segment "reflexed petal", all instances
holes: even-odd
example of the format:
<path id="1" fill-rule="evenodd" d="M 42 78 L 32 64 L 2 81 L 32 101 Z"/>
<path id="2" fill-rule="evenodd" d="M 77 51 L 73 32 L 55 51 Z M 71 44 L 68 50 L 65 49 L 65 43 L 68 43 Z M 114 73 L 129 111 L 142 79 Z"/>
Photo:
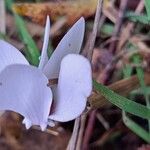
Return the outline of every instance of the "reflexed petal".
<path id="1" fill-rule="evenodd" d="M 43 130 L 47 125 L 47 121 L 51 105 L 52 100 L 52 96 L 51 89 L 47 86 L 48 80 L 44 74 L 38 69 L 32 66 L 25 65 L 21 65 L 15 64 L 17 65 L 10 65 L 3 70 L 0 74 L 0 110 L 9 110 L 17 112 L 24 116 L 25 118 L 23 122 L 26 123 L 26 127 L 28 128 L 32 125 L 40 125 Z"/>
<path id="2" fill-rule="evenodd" d="M 49 38 L 50 30 L 50 20 L 48 15 L 47 17 L 45 29 L 44 40 L 42 51 L 42 52 L 40 60 L 39 67 L 41 69 L 43 69 L 44 65 L 48 62 L 48 57 L 47 53 L 48 47 Z"/>
<path id="3" fill-rule="evenodd" d="M 56 91 L 54 93 L 54 109 L 49 118 L 50 119 L 63 122 L 68 121 L 74 119 L 80 115 L 83 111 L 85 108 L 87 100 L 87 97 L 90 96 L 92 89 L 92 82 L 91 67 L 89 61 L 84 57 L 80 55 L 76 54 L 70 54 L 65 57 L 64 58 L 61 63 L 60 73 L 58 81 L 58 87 L 52 90 Z"/>
<path id="4" fill-rule="evenodd" d="M 18 51 L 15 47 L 8 43 L 2 40 L 0 40 L 0 72 L 7 66 L 11 64 L 28 64 L 26 65 L 30 64 L 28 62 L 19 50 Z"/>
<path id="5" fill-rule="evenodd" d="M 80 19 L 79 19 L 67 33 L 60 42 L 55 50 L 52 55 L 50 59 L 46 65 L 45 66 L 43 70 L 44 74 L 46 75 L 48 79 L 58 78 L 59 71 L 60 69 L 60 65 L 62 58 L 68 54 L 73 53 L 79 53 L 81 48 L 82 43 L 84 35 L 85 26 L 85 22 L 83 17 Z"/>

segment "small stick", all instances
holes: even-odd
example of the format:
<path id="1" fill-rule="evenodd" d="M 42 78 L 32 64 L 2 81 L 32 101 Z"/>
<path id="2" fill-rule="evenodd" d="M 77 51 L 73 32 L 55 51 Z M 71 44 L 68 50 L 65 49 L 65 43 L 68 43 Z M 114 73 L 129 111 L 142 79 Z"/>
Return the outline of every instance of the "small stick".
<path id="1" fill-rule="evenodd" d="M 85 134 L 83 140 L 82 148 L 80 149 L 87 150 L 88 148 L 89 143 L 92 133 L 95 123 L 95 121 L 96 117 L 95 119 L 96 113 L 98 111 L 94 110 L 93 110 L 90 115 L 89 118 L 87 127 L 85 131 Z"/>
<path id="2" fill-rule="evenodd" d="M 67 150 L 75 150 L 76 146 L 76 145 L 78 134 L 80 122 L 80 117 L 79 117 L 77 118 L 76 118 L 74 126 L 73 132 L 68 145 L 67 148 Z"/>
<path id="3" fill-rule="evenodd" d="M 122 0 L 120 6 L 119 13 L 117 21 L 115 25 L 114 32 L 111 38 L 113 39 L 117 39 L 118 38 L 121 27 L 123 21 L 123 17 L 127 6 L 128 0 Z M 109 51 L 112 53 L 115 53 L 116 49 L 116 47 L 117 41 L 115 40 L 116 41 L 112 41 L 109 47 Z"/>
<path id="4" fill-rule="evenodd" d="M 78 137 L 76 150 L 80 150 L 81 148 L 82 140 L 85 126 L 85 122 L 86 122 L 87 115 L 82 115 L 84 116 L 81 116 L 80 126 L 79 135 Z M 106 20 L 106 16 L 104 15 L 102 15 L 99 23 L 99 27 L 98 28 L 100 29 L 105 21 Z M 85 47 L 82 53 L 84 55 L 86 55 L 87 52 L 89 47 L 90 39 L 91 38 L 89 38 L 86 45 L 85 46 Z"/>
<path id="5" fill-rule="evenodd" d="M 93 146 L 100 146 L 104 144 L 112 134 L 113 132 L 118 131 L 119 131 L 121 126 L 122 126 L 122 120 L 119 120 L 113 128 L 111 128 L 107 131 L 95 142 L 91 144 L 91 148 Z"/>
<path id="6" fill-rule="evenodd" d="M 98 27 L 100 20 L 100 18 L 102 10 L 103 0 L 99 0 L 98 2 L 96 14 L 94 22 L 93 32 L 91 38 L 90 45 L 89 43 L 89 48 L 87 52 L 87 58 L 91 61 L 93 53 L 94 46 L 97 33 Z M 90 115 L 89 118 L 87 127 L 85 131 L 85 134 L 83 140 L 83 144 L 82 149 L 86 149 L 84 150 L 88 149 L 88 146 L 89 142 L 93 129 L 95 121 L 96 110 L 93 110 Z M 104 19 L 105 21 L 105 18 Z"/>
<path id="7" fill-rule="evenodd" d="M 92 35 L 93 34 L 90 34 L 88 39 L 82 52 L 82 55 L 87 56 L 88 50 L 89 52 L 89 46 L 91 41 Z M 106 16 L 103 14 L 102 13 L 101 20 L 100 18 L 98 29 L 100 30 L 102 26 L 106 19 Z"/>
<path id="8" fill-rule="evenodd" d="M 94 46 L 95 42 L 98 29 L 101 15 L 103 3 L 103 0 L 98 0 L 97 8 L 94 22 L 93 30 L 91 35 L 90 38 L 89 46 L 87 52 L 87 58 L 91 61 L 93 53 Z"/>
<path id="9" fill-rule="evenodd" d="M 0 24 L 0 32 L 5 34 L 6 30 L 5 17 L 5 1 L 4 0 L 0 0 L 0 21 L 1 19 Z"/>
<path id="10" fill-rule="evenodd" d="M 124 13 L 126 9 L 128 0 L 125 0 L 121 1 L 119 12 L 119 14 L 117 22 L 115 26 L 114 32 L 111 38 L 112 39 L 118 39 L 118 37 L 121 27 L 123 20 Z M 114 70 L 115 68 L 115 64 L 111 62 L 104 68 L 104 70 L 103 71 L 98 78 L 98 82 L 99 81 L 102 83 L 106 83 L 110 76 Z M 110 45 L 109 48 L 109 50 L 113 55 L 116 51 L 117 41 L 115 40 L 113 40 Z"/>
<path id="11" fill-rule="evenodd" d="M 47 130 L 43 131 L 49 134 L 51 134 L 55 136 L 58 136 L 60 134 L 58 132 L 50 129 L 45 129 Z M 41 131 L 41 128 L 37 126 L 34 126 L 31 128 Z"/>
<path id="12" fill-rule="evenodd" d="M 90 62 L 92 59 L 93 51 L 95 42 L 98 29 L 100 18 L 102 10 L 103 0 L 98 0 L 97 8 L 95 17 L 93 30 L 92 34 L 90 38 L 89 47 L 89 49 L 87 49 L 87 54 L 86 56 L 89 60 Z M 73 133 L 68 146 L 70 150 L 75 150 L 70 148 L 75 148 L 75 145 L 77 141 L 78 133 L 79 130 L 77 130 L 76 129 L 74 133 L 73 131 Z M 75 125 L 74 128 L 78 128 L 79 129 L 80 123 L 78 120 L 78 117 L 75 121 Z M 90 138 L 89 136 L 88 138 Z"/>
<path id="13" fill-rule="evenodd" d="M 96 116 L 100 123 L 103 125 L 106 130 L 109 130 L 110 128 L 109 124 L 105 119 L 100 113 L 97 113 Z"/>
<path id="14" fill-rule="evenodd" d="M 131 32 L 134 27 L 135 24 L 133 22 L 129 22 L 126 26 L 126 28 L 125 26 L 122 32 L 120 38 L 121 39 L 119 43 L 118 42 L 117 51 L 120 51 L 125 44 L 128 39 L 129 39 Z M 138 5 L 135 11 L 135 13 L 138 13 L 142 12 L 143 8 L 144 10 L 144 0 L 141 0 Z"/>
<path id="15" fill-rule="evenodd" d="M 78 136 L 77 145 L 76 143 L 77 147 L 76 145 L 76 150 L 80 150 L 81 148 L 83 135 L 86 122 L 87 116 L 87 114 L 85 114 L 81 116 L 80 127 Z"/>

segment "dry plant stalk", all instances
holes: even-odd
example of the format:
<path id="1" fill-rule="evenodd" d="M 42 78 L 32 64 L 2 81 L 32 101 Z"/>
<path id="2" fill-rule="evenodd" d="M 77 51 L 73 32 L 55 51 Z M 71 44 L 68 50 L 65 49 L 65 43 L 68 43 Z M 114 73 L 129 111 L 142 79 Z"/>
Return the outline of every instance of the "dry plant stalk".
<path id="1" fill-rule="evenodd" d="M 92 58 L 94 47 L 95 42 L 98 29 L 100 21 L 100 19 L 102 11 L 103 4 L 103 0 L 98 0 L 97 8 L 94 22 L 93 30 L 92 34 L 90 38 L 92 38 L 88 41 L 89 43 L 89 49 L 87 49 L 87 57 L 91 62 Z M 83 141 L 82 147 L 82 149 L 87 149 L 88 145 L 92 132 L 95 120 L 95 118 L 96 110 L 93 110 L 90 115 L 87 126 L 85 130 L 85 132 L 84 136 L 82 135 L 81 134 L 80 135 L 79 140 Z M 84 119 L 80 121 L 83 122 L 84 122 L 86 118 L 83 118 Z M 76 146 L 81 149 L 81 145 Z M 82 126 L 83 127 L 79 129 L 82 130 L 83 130 L 82 128 L 84 127 Z M 83 136 L 83 140 L 82 139 L 81 135 L 82 136 Z M 78 142 L 76 143 L 80 143 L 82 142 Z M 79 130 L 79 134 L 80 132 Z"/>
<path id="2" fill-rule="evenodd" d="M 100 20 L 102 9 L 103 4 L 103 0 L 98 1 L 100 0 L 98 0 L 97 8 L 94 22 L 93 29 L 92 33 L 90 38 L 91 38 L 89 42 L 89 46 L 87 50 L 87 57 L 91 62 L 92 58 L 94 47 L 95 42 L 98 30 Z"/>
<path id="3" fill-rule="evenodd" d="M 120 40 L 117 47 L 117 51 L 120 51 L 125 44 L 129 38 L 132 30 L 133 29 L 135 24 L 133 22 L 129 22 L 123 29 L 120 37 Z M 143 11 L 144 7 L 144 0 L 141 0 L 138 5 L 135 11 L 135 13 L 139 13 Z"/>
<path id="4" fill-rule="evenodd" d="M 108 18 L 114 23 L 116 23 L 117 19 L 118 12 L 117 9 L 116 10 L 111 2 L 109 2 L 103 6 L 105 6 L 103 9 L 103 14 Z M 104 2 L 105 2 L 105 1 L 104 0 Z"/>
<path id="5" fill-rule="evenodd" d="M 4 34 L 5 34 L 6 29 L 5 20 L 5 1 L 4 0 L 0 0 L 0 20 L 1 18 L 0 25 L 0 32 Z"/>
<path id="6" fill-rule="evenodd" d="M 81 149 L 81 146 L 83 134 L 84 125 L 85 125 L 86 116 L 78 118 L 75 120 L 74 131 L 68 145 L 67 150 L 74 150 Z M 95 0 L 97 1 L 97 6 L 95 18 L 94 22 L 93 31 L 90 37 L 89 45 L 88 49 L 86 49 L 87 58 L 91 61 L 94 47 L 96 37 L 98 29 L 100 19 L 102 10 L 103 2 L 103 0 L 97 0 L 99 1 Z M 76 147 L 76 143 L 78 144 Z"/>
<path id="7" fill-rule="evenodd" d="M 112 40 L 112 41 L 109 46 L 109 51 L 114 54 L 116 51 L 117 40 L 113 40 L 113 39 L 115 39 L 119 38 L 119 35 L 123 21 L 124 14 L 127 7 L 128 0 L 124 0 L 120 2 L 120 6 L 117 19 L 114 29 L 113 33 L 111 38 Z"/>
<path id="8" fill-rule="evenodd" d="M 60 135 L 58 134 L 60 133 L 54 130 L 50 129 L 49 129 L 48 128 L 43 132 L 56 136 Z M 37 130 L 41 131 L 40 127 L 36 126 L 31 127 L 36 130 Z"/>

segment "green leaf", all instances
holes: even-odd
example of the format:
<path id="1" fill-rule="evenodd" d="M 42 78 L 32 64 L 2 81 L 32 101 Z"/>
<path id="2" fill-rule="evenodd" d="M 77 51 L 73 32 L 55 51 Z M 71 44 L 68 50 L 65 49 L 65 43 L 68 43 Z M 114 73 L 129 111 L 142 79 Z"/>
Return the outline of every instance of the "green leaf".
<path id="1" fill-rule="evenodd" d="M 148 19 L 150 20 L 150 0 L 145 0 L 145 6 L 147 14 Z"/>
<path id="2" fill-rule="evenodd" d="M 149 96 L 150 94 L 150 86 L 146 86 L 146 87 L 144 92 L 142 88 L 138 88 L 138 89 L 132 91 L 130 95 L 133 97 L 135 97 L 137 95 L 144 95 L 146 92 Z"/>
<path id="3" fill-rule="evenodd" d="M 132 69 L 134 69 L 128 64 L 126 64 L 123 70 L 124 78 L 130 77 L 132 73 Z"/>
<path id="4" fill-rule="evenodd" d="M 8 38 L 6 35 L 0 32 L 0 39 L 7 40 Z"/>
<path id="5" fill-rule="evenodd" d="M 124 111 L 122 111 L 122 115 L 124 124 L 131 130 L 140 137 L 147 142 L 150 143 L 150 136 L 149 132 L 144 129 L 133 120 L 129 118 L 126 112 Z M 144 79 L 144 72 L 142 68 L 140 67 L 136 67 L 136 72 L 140 82 L 141 88 L 140 88 L 142 93 L 146 96 L 145 98 L 147 98 L 146 93 L 147 93 L 146 90 L 147 92 L 147 87 L 145 86 Z M 130 65 L 126 65 L 123 70 L 124 76 L 124 78 L 126 78 L 131 76 L 131 73 L 133 69 Z M 141 57 L 137 54 L 132 57 L 132 60 L 135 64 L 140 65 L 142 61 Z M 133 48 L 133 45 L 132 46 Z"/>
<path id="6" fill-rule="evenodd" d="M 150 22 L 150 21 L 147 16 L 148 15 L 139 15 L 134 12 L 126 12 L 125 17 L 129 19 L 130 21 L 137 22 L 144 24 L 149 24 Z"/>
<path id="7" fill-rule="evenodd" d="M 104 24 L 101 28 L 101 32 L 107 35 L 112 35 L 114 28 L 114 26 L 110 24 Z"/>
<path id="8" fill-rule="evenodd" d="M 34 41 L 31 36 L 27 30 L 25 23 L 21 17 L 19 15 L 15 14 L 14 15 L 18 31 L 20 33 L 22 40 L 26 46 L 26 48 L 25 55 L 26 53 L 28 60 L 29 58 L 29 62 L 33 65 L 37 66 L 39 64 L 39 60 L 40 54 L 38 49 Z"/>
<path id="9" fill-rule="evenodd" d="M 145 94 L 143 95 L 146 95 L 145 91 L 147 90 L 145 90 L 146 86 L 144 80 L 144 72 L 142 68 L 143 67 L 136 67 L 136 70 L 138 78 L 139 79 L 141 88 Z M 142 61 L 142 58 L 138 55 L 134 55 L 133 57 L 133 61 L 136 65 L 140 65 Z"/>
<path id="10" fill-rule="evenodd" d="M 131 119 L 125 115 L 124 111 L 123 113 L 123 121 L 126 126 L 140 137 L 146 141 L 146 142 L 150 143 L 150 134 L 140 126 Z"/>
<path id="11" fill-rule="evenodd" d="M 150 119 L 150 109 L 149 109 L 145 106 L 141 104 L 137 103 L 126 98 L 117 94 L 105 86 L 102 86 L 104 85 L 98 83 L 95 81 L 93 81 L 94 86 L 97 91 L 101 92 L 101 94 L 113 104 L 120 108 L 121 109 L 125 111 L 140 117 L 146 119 Z"/>
<path id="12" fill-rule="evenodd" d="M 53 48 L 54 49 L 52 45 L 51 40 L 49 42 L 48 49 L 47 53 L 49 58 L 50 58 L 53 52 Z"/>
<path id="13" fill-rule="evenodd" d="M 12 11 L 12 5 L 14 2 L 14 0 L 5 0 L 5 4 L 6 8 L 10 11 Z"/>

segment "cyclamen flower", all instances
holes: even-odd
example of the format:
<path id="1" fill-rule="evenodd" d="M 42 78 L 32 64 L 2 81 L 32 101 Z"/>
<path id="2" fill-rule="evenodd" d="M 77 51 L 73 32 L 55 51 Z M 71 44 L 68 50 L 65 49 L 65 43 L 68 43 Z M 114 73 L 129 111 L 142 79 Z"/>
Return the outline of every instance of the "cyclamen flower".
<path id="1" fill-rule="evenodd" d="M 34 125 L 39 125 L 43 131 L 51 121 L 48 120 L 64 122 L 72 120 L 79 116 L 85 108 L 87 100 L 87 97 L 91 94 L 92 88 L 92 82 L 91 67 L 89 61 L 84 57 L 79 54 L 84 34 L 85 23 L 83 18 L 79 19 L 62 39 L 50 58 L 48 61 L 47 50 L 49 38 L 50 24 L 49 17 L 47 17 L 44 40 L 39 66 L 38 68 L 30 65 L 26 59 L 19 50 L 14 47 L 8 43 L 0 40 L 0 110 L 9 110 L 14 111 L 20 114 L 24 117 L 23 123 L 24 123 L 27 129 Z M 49 79 L 55 79 L 58 78 L 58 84 L 51 87 L 51 88 L 47 86 Z"/>

